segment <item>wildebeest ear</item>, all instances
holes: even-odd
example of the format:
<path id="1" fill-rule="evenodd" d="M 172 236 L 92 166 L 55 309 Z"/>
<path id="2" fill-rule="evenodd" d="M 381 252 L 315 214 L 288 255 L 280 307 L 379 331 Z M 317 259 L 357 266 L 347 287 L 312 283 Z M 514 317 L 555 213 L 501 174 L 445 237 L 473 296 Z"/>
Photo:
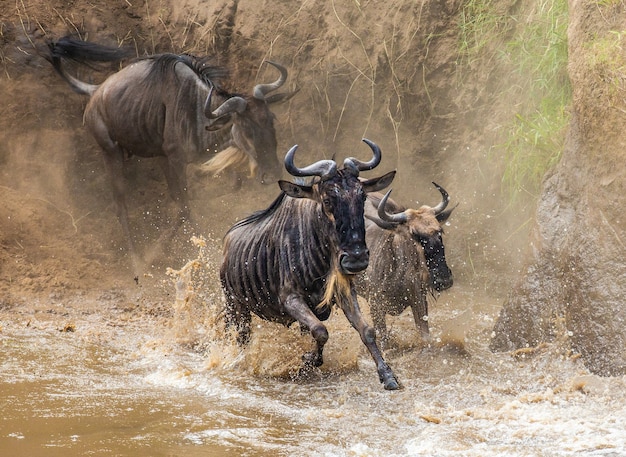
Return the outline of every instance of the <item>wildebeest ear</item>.
<path id="1" fill-rule="evenodd" d="M 296 184 L 288 181 L 283 180 L 279 180 L 278 182 L 281 189 L 289 196 L 293 198 L 312 198 L 313 194 L 312 187 L 303 185 Z"/>
<path id="2" fill-rule="evenodd" d="M 215 132 L 216 130 L 220 130 L 229 126 L 232 125 L 232 116 L 230 115 L 226 115 L 228 116 L 223 116 L 216 120 L 212 122 L 204 128 L 210 132 Z"/>
<path id="3" fill-rule="evenodd" d="M 293 91 L 289 93 L 282 93 L 274 94 L 265 97 L 265 100 L 267 104 L 281 103 L 286 101 L 290 99 L 301 90 L 298 88 Z"/>
<path id="4" fill-rule="evenodd" d="M 444 222 L 448 219 L 452 212 L 458 206 L 458 202 L 454 207 L 448 209 L 436 215 L 436 218 L 439 223 L 443 223 Z"/>
<path id="5" fill-rule="evenodd" d="M 232 125 L 232 115 L 229 114 L 221 117 L 215 120 L 204 128 L 208 131 L 216 131 L 224 128 L 228 126 Z"/>
<path id="6" fill-rule="evenodd" d="M 360 181 L 366 193 L 375 192 L 383 189 L 389 186 L 395 177 L 396 171 L 394 170 L 380 177 Z"/>

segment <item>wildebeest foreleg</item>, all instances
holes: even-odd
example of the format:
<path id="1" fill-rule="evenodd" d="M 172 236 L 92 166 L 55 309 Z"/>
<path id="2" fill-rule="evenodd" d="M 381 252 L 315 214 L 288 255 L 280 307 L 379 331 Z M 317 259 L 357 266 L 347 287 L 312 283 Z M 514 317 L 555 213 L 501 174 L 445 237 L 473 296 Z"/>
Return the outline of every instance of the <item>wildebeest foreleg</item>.
<path id="1" fill-rule="evenodd" d="M 170 195 L 179 208 L 178 219 L 174 224 L 177 229 L 185 220 L 189 220 L 190 212 L 188 201 L 186 171 L 186 164 L 180 157 L 172 155 L 166 159 L 161 159 L 160 164 L 166 178 Z"/>
<path id="2" fill-rule="evenodd" d="M 310 329 L 311 334 L 315 340 L 316 344 L 314 351 L 303 354 L 303 359 L 305 367 L 320 367 L 323 363 L 323 349 L 329 337 L 327 329 L 309 308 L 307 305 L 299 296 L 292 294 L 287 297 L 284 304 L 285 309 L 289 315 L 298 321 L 300 325 Z"/>
<path id="3" fill-rule="evenodd" d="M 356 290 L 353 286 L 351 289 L 351 299 L 342 299 L 340 305 L 349 322 L 358 331 L 363 342 L 369 351 L 376 364 L 380 382 L 383 383 L 385 390 L 398 390 L 400 386 L 392 370 L 384 360 L 380 351 L 376 343 L 376 334 L 374 328 L 368 325 L 364 319 L 358 305 Z"/>
<path id="4" fill-rule="evenodd" d="M 236 303 L 232 297 L 226 297 L 225 318 L 226 329 L 235 327 L 237 334 L 237 342 L 240 346 L 244 346 L 249 342 L 251 333 L 251 313 L 247 307 Z"/>
<path id="5" fill-rule="evenodd" d="M 418 330 L 423 341 L 427 342 L 430 340 L 429 325 L 427 318 L 428 314 L 427 294 L 427 290 L 422 290 L 416 303 L 411 304 L 411 308 L 416 326 Z"/>

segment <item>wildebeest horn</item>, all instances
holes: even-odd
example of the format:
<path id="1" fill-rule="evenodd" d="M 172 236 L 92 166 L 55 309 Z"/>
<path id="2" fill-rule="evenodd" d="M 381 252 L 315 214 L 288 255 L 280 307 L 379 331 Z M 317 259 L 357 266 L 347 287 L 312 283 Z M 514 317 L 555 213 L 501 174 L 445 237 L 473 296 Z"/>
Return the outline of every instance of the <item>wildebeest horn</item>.
<path id="1" fill-rule="evenodd" d="M 380 148 L 373 142 L 363 137 L 362 141 L 366 143 L 372 149 L 373 153 L 373 158 L 367 162 L 363 162 L 353 157 L 346 158 L 344 162 L 344 167 L 349 168 L 355 167 L 359 171 L 364 171 L 371 170 L 377 166 L 378 166 L 382 158 L 382 154 Z"/>
<path id="2" fill-rule="evenodd" d="M 385 207 L 388 199 L 392 190 L 390 189 L 384 196 L 381 200 L 378 206 L 378 216 L 382 221 L 397 224 L 407 223 L 407 215 L 403 212 L 398 213 L 394 214 L 389 214 L 385 211 Z"/>
<path id="3" fill-rule="evenodd" d="M 212 86 L 205 102 L 204 111 L 205 116 L 210 119 L 217 119 L 233 112 L 242 113 L 246 108 L 247 102 L 244 98 L 237 96 L 232 97 L 228 99 L 223 103 L 214 111 L 211 110 L 211 100 L 214 87 Z"/>
<path id="4" fill-rule="evenodd" d="M 433 208 L 435 215 L 437 215 L 444 211 L 447 206 L 449 202 L 449 196 L 446 190 L 434 182 L 432 182 L 432 183 L 440 192 L 442 196 L 442 200 L 438 205 Z"/>
<path id="5" fill-rule="evenodd" d="M 333 176 L 336 172 L 337 164 L 332 160 L 321 160 L 303 168 L 298 168 L 294 163 L 294 155 L 299 145 L 294 145 L 287 153 L 284 160 L 286 170 L 293 176 L 298 177 L 319 176 L 323 179 Z"/>
<path id="6" fill-rule="evenodd" d="M 264 61 L 273 66 L 280 71 L 280 75 L 279 79 L 272 83 L 268 84 L 259 84 L 254 87 L 253 92 L 253 97 L 260 100 L 265 100 L 265 95 L 272 91 L 276 90 L 283 85 L 287 78 L 288 73 L 286 68 L 274 62 L 270 61 Z"/>

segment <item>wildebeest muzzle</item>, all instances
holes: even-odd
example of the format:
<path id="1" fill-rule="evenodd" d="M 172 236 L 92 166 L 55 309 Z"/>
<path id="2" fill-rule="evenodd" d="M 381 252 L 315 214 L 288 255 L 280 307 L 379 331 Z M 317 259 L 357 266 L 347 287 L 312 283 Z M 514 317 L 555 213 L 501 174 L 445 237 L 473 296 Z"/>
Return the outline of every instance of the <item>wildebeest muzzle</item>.
<path id="1" fill-rule="evenodd" d="M 429 270 L 432 288 L 437 291 L 442 291 L 450 288 L 453 284 L 453 276 L 451 271 L 447 265 L 444 260 L 443 264 L 435 265 L 429 265 Z"/>
<path id="2" fill-rule="evenodd" d="M 369 251 L 365 246 L 361 247 L 357 247 L 349 250 L 341 250 L 339 257 L 339 266 L 343 274 L 356 274 L 362 272 L 368 267 L 369 261 Z"/>

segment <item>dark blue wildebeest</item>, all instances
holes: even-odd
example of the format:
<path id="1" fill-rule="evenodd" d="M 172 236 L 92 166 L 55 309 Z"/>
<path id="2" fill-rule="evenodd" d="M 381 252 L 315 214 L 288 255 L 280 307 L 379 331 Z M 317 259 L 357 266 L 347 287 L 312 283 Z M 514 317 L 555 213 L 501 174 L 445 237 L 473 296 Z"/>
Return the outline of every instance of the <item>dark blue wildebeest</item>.
<path id="1" fill-rule="evenodd" d="M 363 139 L 373 151 L 373 158 L 366 163 L 353 158 L 345 159 L 342 169 L 332 160 L 322 160 L 301 169 L 294 165 L 294 157 L 297 146 L 291 148 L 285 158 L 285 168 L 294 177 L 315 177 L 310 186 L 284 181 L 278 181 L 282 192 L 268 208 L 257 212 L 233 226 L 225 236 L 223 262 L 219 273 L 226 300 L 226 324 L 237 329 L 239 344 L 245 344 L 249 340 L 252 313 L 264 319 L 288 326 L 297 321 L 302 328 L 310 331 L 316 343 L 315 349 L 303 356 L 304 370 L 323 365 L 322 351 L 329 336 L 326 327 L 320 322 L 329 318 L 333 304 L 337 304 L 356 330 L 376 363 L 379 379 L 387 390 L 399 389 L 399 385 L 391 369 L 384 360 L 376 343 L 375 331 L 364 319 L 359 309 L 353 278 L 368 267 L 369 253 L 365 239 L 364 205 L 367 193 L 387 187 L 393 179 L 395 172 L 367 180 L 358 178 L 361 171 L 374 169 L 381 161 L 381 151 L 373 142 Z"/>
<path id="2" fill-rule="evenodd" d="M 118 217 L 133 254 L 134 250 L 125 198 L 125 184 L 122 172 L 125 158 L 132 156 L 160 158 L 170 194 L 179 207 L 177 226 L 189 218 L 186 166 L 192 161 L 208 157 L 208 151 L 223 151 L 214 158 L 214 169 L 223 168 L 243 157 L 248 160 L 251 172 L 263 183 L 272 183 L 280 177 L 282 168 L 276 154 L 277 143 L 273 115 L 269 109 L 269 104 L 288 98 L 293 94 L 267 94 L 281 87 L 287 78 L 287 69 L 269 61 L 281 74 L 274 83 L 255 85 L 252 96 L 229 94 L 217 83 L 229 74 L 224 68 L 210 65 L 208 58 L 197 58 L 190 55 L 160 54 L 137 59 L 98 85 L 86 83 L 69 74 L 62 63 L 67 59 L 81 63 L 100 62 L 117 62 L 128 56 L 127 50 L 66 38 L 48 44 L 49 53 L 45 56 L 76 93 L 90 96 L 84 115 L 85 125 L 104 152 L 105 164 L 110 176 Z"/>
<path id="3" fill-rule="evenodd" d="M 417 209 L 407 209 L 388 198 L 391 190 L 385 195 L 374 193 L 369 195 L 365 208 L 365 216 L 367 220 L 366 238 L 371 254 L 370 263 L 364 275 L 359 275 L 357 290 L 361 296 L 368 300 L 370 311 L 375 329 L 384 344 L 389 338 L 386 325 L 386 315 L 399 316 L 407 307 L 411 308 L 417 329 L 424 340 L 429 339 L 428 308 L 427 297 L 429 293 L 438 292 L 450 288 L 453 284 L 452 273 L 446 262 L 442 225 L 449 217 L 454 208 L 448 209 L 449 195 L 442 187 L 433 183 L 442 195 L 442 201 L 433 207 L 424 205 Z"/>

